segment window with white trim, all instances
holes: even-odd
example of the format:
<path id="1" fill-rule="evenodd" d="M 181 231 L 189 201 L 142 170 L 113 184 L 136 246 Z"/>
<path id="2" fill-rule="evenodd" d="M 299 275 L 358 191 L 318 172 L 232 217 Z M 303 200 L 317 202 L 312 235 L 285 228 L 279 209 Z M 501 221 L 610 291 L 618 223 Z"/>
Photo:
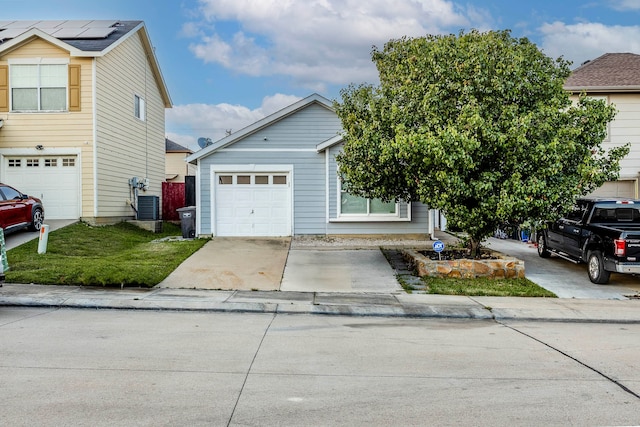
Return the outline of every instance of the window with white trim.
<path id="1" fill-rule="evenodd" d="M 146 117 L 145 101 L 142 97 L 138 95 L 134 95 L 134 116 L 140 120 L 145 121 Z"/>
<path id="2" fill-rule="evenodd" d="M 340 191 L 339 210 L 338 215 L 342 217 L 362 217 L 363 219 L 378 220 L 385 217 L 391 217 L 396 218 L 399 216 L 398 211 L 398 204 L 394 202 L 385 202 L 379 198 L 370 199 L 348 193 L 342 186 L 342 182 L 340 179 L 341 185 Z"/>
<path id="3" fill-rule="evenodd" d="M 64 64 L 10 64 L 11 110 L 19 112 L 36 112 L 67 111 L 68 66 Z"/>

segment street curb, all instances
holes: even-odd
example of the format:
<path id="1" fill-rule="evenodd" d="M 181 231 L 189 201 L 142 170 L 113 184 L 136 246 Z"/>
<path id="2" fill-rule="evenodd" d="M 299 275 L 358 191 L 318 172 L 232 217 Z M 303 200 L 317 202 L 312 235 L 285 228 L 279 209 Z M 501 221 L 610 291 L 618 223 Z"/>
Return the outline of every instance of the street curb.
<path id="1" fill-rule="evenodd" d="M 640 300 L 605 300 L 509 297 L 479 297 L 394 293 L 388 294 L 261 291 L 208 290 L 159 288 L 149 289 L 116 289 L 5 284 L 0 290 L 0 307 L 27 307 L 111 310 L 182 311 L 222 313 L 237 313 L 296 314 L 336 316 L 479 320 L 543 322 L 590 323 L 610 323 L 629 324 L 640 323 Z"/>

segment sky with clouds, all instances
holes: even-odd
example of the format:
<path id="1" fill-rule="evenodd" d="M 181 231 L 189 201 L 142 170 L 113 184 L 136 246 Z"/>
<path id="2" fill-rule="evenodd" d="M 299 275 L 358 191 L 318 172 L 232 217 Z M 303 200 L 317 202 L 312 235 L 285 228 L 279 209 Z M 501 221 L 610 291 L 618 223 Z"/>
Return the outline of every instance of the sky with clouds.
<path id="1" fill-rule="evenodd" d="M 640 52 L 640 0 L 392 0 L 46 0 L 0 0 L 0 20 L 65 19 L 100 19 L 143 20 L 148 30 L 174 105 L 166 114 L 166 134 L 171 139 L 196 151 L 198 136 L 218 140 L 228 131 L 234 132 L 314 92 L 333 100 L 338 99 L 340 89 L 351 83 L 375 83 L 378 75 L 369 55 L 373 46 L 382 48 L 386 41 L 404 36 L 457 33 L 461 30 L 511 29 L 514 37 L 527 37 L 551 57 L 562 56 L 577 65 L 608 52 Z"/>

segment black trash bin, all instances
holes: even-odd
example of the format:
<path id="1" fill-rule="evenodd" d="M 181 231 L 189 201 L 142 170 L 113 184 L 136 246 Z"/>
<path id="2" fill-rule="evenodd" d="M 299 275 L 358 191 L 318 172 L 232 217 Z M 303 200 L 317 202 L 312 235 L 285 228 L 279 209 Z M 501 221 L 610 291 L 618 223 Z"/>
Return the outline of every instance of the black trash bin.
<path id="1" fill-rule="evenodd" d="M 177 209 L 181 222 L 181 229 L 183 238 L 194 238 L 195 236 L 196 206 L 190 206 Z"/>

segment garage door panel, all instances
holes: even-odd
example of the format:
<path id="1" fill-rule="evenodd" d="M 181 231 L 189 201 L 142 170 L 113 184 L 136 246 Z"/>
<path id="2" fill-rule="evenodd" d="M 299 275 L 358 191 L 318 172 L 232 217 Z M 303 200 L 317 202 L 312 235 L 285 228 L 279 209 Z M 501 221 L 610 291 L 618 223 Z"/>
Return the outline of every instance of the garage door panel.
<path id="1" fill-rule="evenodd" d="M 280 177 L 287 175 L 286 183 L 289 182 L 288 175 L 281 172 L 274 174 L 262 172 L 258 174 L 246 173 L 241 171 L 231 174 L 225 172 L 225 176 L 234 175 L 232 180 L 213 177 L 216 184 L 214 208 L 215 233 L 219 236 L 287 236 L 291 234 L 291 190 L 289 184 L 273 184 L 275 175 Z M 276 182 L 283 182 L 283 178 L 277 178 Z"/>
<path id="2" fill-rule="evenodd" d="M 79 167 L 76 156 L 72 155 L 65 156 L 6 156 L 3 165 L 3 182 L 13 186 L 23 192 L 42 199 L 45 210 L 45 218 L 50 219 L 76 219 L 80 216 L 79 175 Z"/>
<path id="3" fill-rule="evenodd" d="M 613 197 L 636 198 L 636 188 L 637 184 L 635 180 L 620 180 L 618 181 L 613 181 L 604 183 L 601 187 L 597 189 L 591 194 L 592 196 L 609 197 Z"/>

